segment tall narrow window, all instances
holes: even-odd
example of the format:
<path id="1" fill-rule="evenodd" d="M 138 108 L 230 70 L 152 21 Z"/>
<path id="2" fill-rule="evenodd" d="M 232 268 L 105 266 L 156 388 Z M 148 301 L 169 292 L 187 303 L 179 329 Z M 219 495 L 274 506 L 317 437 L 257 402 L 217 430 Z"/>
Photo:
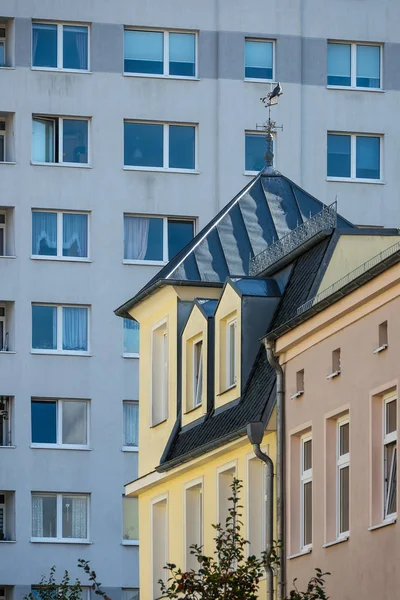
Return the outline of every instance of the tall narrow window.
<path id="1" fill-rule="evenodd" d="M 266 534 L 266 502 L 272 501 L 266 497 L 265 480 L 265 465 L 259 458 L 253 457 L 248 460 L 248 471 L 247 475 L 248 479 L 247 490 L 248 498 L 248 508 L 247 513 L 248 527 L 249 555 L 261 556 L 261 553 L 265 550 Z"/>
<path id="2" fill-rule="evenodd" d="M 129 448 L 137 449 L 138 445 L 139 413 L 139 403 L 135 401 L 123 401 L 123 444 L 124 448 Z"/>
<path id="3" fill-rule="evenodd" d="M 388 325 L 387 320 L 379 325 L 379 347 L 387 347 L 388 345 Z"/>
<path id="4" fill-rule="evenodd" d="M 0 491 L 0 541 L 15 541 L 15 492 L 7 491 Z"/>
<path id="5" fill-rule="evenodd" d="M 11 428 L 12 422 L 12 416 L 11 412 L 12 406 L 12 398 L 7 396 L 0 396 L 0 446 L 12 446 L 12 432 Z"/>
<path id="6" fill-rule="evenodd" d="M 389 397 L 384 402 L 384 436 L 383 440 L 384 460 L 384 519 L 392 518 L 396 515 L 397 509 L 397 398 Z"/>
<path id="7" fill-rule="evenodd" d="M 139 322 L 129 319 L 123 319 L 124 343 L 124 348 L 123 352 L 124 356 L 137 357 L 139 356 Z"/>
<path id="8" fill-rule="evenodd" d="M 300 500 L 301 516 L 301 549 L 303 550 L 311 547 L 312 543 L 312 437 L 308 435 L 301 439 L 301 496 Z"/>
<path id="9" fill-rule="evenodd" d="M 236 474 L 236 466 L 227 466 L 217 470 L 217 490 L 218 494 L 217 515 L 217 521 L 224 527 L 227 519 L 230 515 L 229 511 L 230 507 L 229 499 L 233 493 L 231 488 L 233 480 Z"/>
<path id="10" fill-rule="evenodd" d="M 193 344 L 193 407 L 201 406 L 202 400 L 202 391 L 203 369 L 203 344 L 202 340 L 201 340 Z"/>
<path id="11" fill-rule="evenodd" d="M 4 24 L 0 24 L 0 67 L 2 67 L 6 66 L 6 25 Z"/>
<path id="12" fill-rule="evenodd" d="M 0 213 L 0 256 L 5 256 L 6 254 L 6 214 L 4 213 Z M 1 134 L 0 136 L 0 156 L 1 154 Z"/>
<path id="13" fill-rule="evenodd" d="M 349 511 L 350 491 L 349 486 L 350 464 L 350 449 L 349 445 L 350 439 L 350 424 L 348 419 L 343 420 L 339 420 L 337 424 L 337 530 L 338 538 L 347 536 L 349 532 Z"/>
<path id="14" fill-rule="evenodd" d="M 188 485 L 185 490 L 185 550 L 186 570 L 195 569 L 198 567 L 198 562 L 196 557 L 191 552 L 191 546 L 195 544 L 198 546 L 202 546 L 203 542 L 203 492 L 201 483 L 197 483 L 192 485 Z"/>
<path id="15" fill-rule="evenodd" d="M 6 160 L 6 121 L 4 120 L 0 120 L 0 162 L 5 162 Z"/>
<path id="16" fill-rule="evenodd" d="M 138 498 L 134 498 L 123 496 L 123 538 L 124 542 L 137 542 L 139 539 L 139 527 L 138 504 Z"/>
<path id="17" fill-rule="evenodd" d="M 227 364 L 227 382 L 226 380 L 227 387 L 235 386 L 237 379 L 237 320 L 235 319 L 228 322 L 226 327 L 227 337 L 226 342 Z"/>
<path id="18" fill-rule="evenodd" d="M 152 427 L 166 420 L 168 416 L 168 338 L 167 323 L 165 322 L 154 330 L 152 336 Z"/>
<path id="19" fill-rule="evenodd" d="M 337 376 L 340 375 L 341 371 L 341 352 L 340 348 L 338 348 L 332 352 L 332 362 L 330 374 L 327 377 L 327 379 L 332 379 Z"/>
<path id="20" fill-rule="evenodd" d="M 8 342 L 9 344 L 7 329 L 6 308 L 4 305 L 0 305 L 0 351 L 4 352 L 9 350 Z"/>
<path id="21" fill-rule="evenodd" d="M 164 567 L 168 561 L 168 502 L 166 497 L 152 503 L 152 512 L 151 516 L 152 522 L 152 537 L 151 541 L 152 559 L 152 600 L 159 598 L 160 592 L 159 579 L 166 581 L 167 573 Z"/>
<path id="22" fill-rule="evenodd" d="M 265 155 L 267 148 L 265 137 L 266 136 L 259 133 L 245 132 L 245 172 L 250 174 L 257 173 L 265 167 Z M 273 150 L 273 142 L 272 144 L 272 152 Z"/>

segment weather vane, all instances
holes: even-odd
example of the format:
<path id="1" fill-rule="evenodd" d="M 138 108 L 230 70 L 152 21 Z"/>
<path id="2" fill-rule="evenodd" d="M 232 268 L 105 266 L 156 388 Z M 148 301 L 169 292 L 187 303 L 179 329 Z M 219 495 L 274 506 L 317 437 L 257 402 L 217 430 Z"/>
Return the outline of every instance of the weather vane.
<path id="1" fill-rule="evenodd" d="M 275 121 L 271 120 L 271 107 L 278 104 L 278 98 L 282 95 L 283 91 L 281 84 L 278 82 L 272 91 L 269 92 L 267 96 L 260 98 L 261 101 L 268 110 L 268 121 L 262 125 L 256 125 L 257 129 L 261 129 L 266 132 L 267 146 L 267 150 L 265 156 L 266 166 L 273 167 L 273 134 L 279 129 L 283 130 L 283 126 L 277 126 Z"/>

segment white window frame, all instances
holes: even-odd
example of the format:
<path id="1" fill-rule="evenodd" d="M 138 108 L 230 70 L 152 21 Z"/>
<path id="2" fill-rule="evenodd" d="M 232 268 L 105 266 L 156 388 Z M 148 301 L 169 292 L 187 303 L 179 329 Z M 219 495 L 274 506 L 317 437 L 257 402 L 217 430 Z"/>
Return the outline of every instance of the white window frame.
<path id="1" fill-rule="evenodd" d="M 337 433 L 336 456 L 337 473 L 336 478 L 336 496 L 337 500 L 336 504 L 337 508 L 336 514 L 337 532 L 337 539 L 344 539 L 349 538 L 350 530 L 340 532 L 341 510 L 341 501 L 340 503 L 341 494 L 340 477 L 342 469 L 347 468 L 349 469 L 349 477 L 350 475 L 350 449 L 348 453 L 341 455 L 340 452 L 340 438 L 341 428 L 346 425 L 349 425 L 349 445 L 350 443 L 350 420 L 348 415 L 337 420 Z M 349 505 L 350 503 L 350 490 L 349 492 Z M 349 518 L 350 516 L 350 507 L 349 509 Z"/>
<path id="2" fill-rule="evenodd" d="M 84 23 L 74 22 L 66 22 L 44 21 L 35 19 L 37 20 L 32 21 L 32 31 L 35 24 L 53 25 L 57 25 L 57 67 L 47 67 L 33 66 L 33 60 L 32 43 L 31 46 L 31 70 L 46 71 L 59 71 L 75 73 L 90 73 L 91 64 L 91 29 L 90 24 L 83 22 Z M 88 33 L 88 69 L 77 69 L 63 68 L 63 38 L 64 26 L 87 27 Z"/>
<path id="3" fill-rule="evenodd" d="M 4 129 L 0 129 L 0 135 L 3 139 L 4 155 L 4 161 L 0 161 L 0 165 L 2 163 L 7 163 L 7 120 L 4 118 L 0 118 L 0 123 L 4 123 Z"/>
<path id="4" fill-rule="evenodd" d="M 2 22 L 0 24 L 0 28 L 4 28 L 5 30 L 5 37 L 0 36 L 0 43 L 4 48 L 4 57 L 5 61 L 4 65 L 0 65 L 0 68 L 7 68 L 7 24 Z"/>
<path id="5" fill-rule="evenodd" d="M 12 447 L 12 397 L 8 396 L 5 396 L 6 400 L 5 401 L 5 409 L 4 409 L 7 413 L 7 419 L 3 418 L 2 425 L 1 424 L 2 430 L 2 434 L 3 440 L 7 440 L 8 443 L 0 445 L 0 448 L 5 447 Z"/>
<path id="6" fill-rule="evenodd" d="M 4 491 L 0 491 L 0 495 L 4 495 L 4 503 L 0 503 L 0 508 L 3 512 L 3 532 L 4 537 L 6 537 L 7 523 L 7 493 Z"/>
<path id="7" fill-rule="evenodd" d="M 139 358 L 140 356 L 140 352 L 125 352 L 124 341 L 123 339 L 123 350 L 122 356 L 125 358 Z M 125 318 L 123 321 L 123 334 L 124 336 L 125 326 Z M 140 325 L 138 330 L 139 332 L 139 338 L 140 336 Z"/>
<path id="8" fill-rule="evenodd" d="M 123 75 L 133 77 L 160 78 L 190 80 L 198 80 L 198 32 L 191 30 L 181 30 L 175 29 L 163 30 L 155 28 L 145 28 L 125 27 L 123 31 L 131 31 L 163 33 L 163 58 L 164 62 L 163 67 L 163 73 L 161 74 L 126 72 L 124 68 L 125 56 L 125 46 L 124 44 L 123 61 Z M 195 45 L 195 76 L 189 76 L 169 75 L 169 33 L 186 34 L 194 35 Z"/>
<path id="9" fill-rule="evenodd" d="M 135 445 L 126 445 L 125 443 L 124 430 L 123 431 L 123 444 L 122 449 L 123 451 L 132 452 L 138 452 L 139 449 L 138 445 L 134 446 Z M 124 428 L 125 423 L 124 416 L 124 405 L 127 404 L 132 404 L 137 405 L 139 411 L 139 400 L 123 400 L 123 430 Z"/>
<path id="10" fill-rule="evenodd" d="M 80 493 L 67 493 L 35 492 L 31 494 L 31 510 L 32 512 L 33 497 L 52 497 L 56 496 L 57 501 L 56 502 L 57 507 L 56 510 L 56 524 L 57 536 L 52 538 L 48 537 L 31 537 L 31 542 L 58 543 L 62 543 L 85 544 L 90 543 L 90 494 Z M 62 538 L 62 497 L 64 496 L 86 498 L 86 514 L 87 536 L 86 538 Z"/>
<path id="11" fill-rule="evenodd" d="M 30 401 L 52 402 L 56 402 L 56 438 L 57 440 L 55 444 L 41 443 L 31 443 L 31 448 L 67 449 L 74 450 L 86 450 L 90 448 L 90 437 L 89 439 L 90 431 L 89 423 L 90 411 L 90 402 L 87 400 L 79 398 L 58 399 L 33 397 Z M 63 414 L 62 407 L 63 403 L 72 402 L 85 402 L 86 408 L 86 432 L 87 444 L 62 444 L 62 415 Z"/>
<path id="12" fill-rule="evenodd" d="M 396 425 L 396 430 L 390 433 L 386 433 L 386 418 L 387 414 L 386 409 L 387 405 L 392 402 L 396 402 L 396 419 L 397 421 L 398 402 L 398 398 L 396 394 L 390 394 L 384 398 L 383 403 L 383 481 L 383 517 L 384 521 L 391 521 L 397 517 L 397 511 L 391 513 L 387 513 L 389 492 L 390 491 L 389 482 L 386 482 L 386 470 L 385 466 L 386 456 L 385 458 L 386 450 L 386 446 L 396 442 L 395 451 L 396 470 L 397 468 L 397 463 L 398 459 L 397 452 L 397 422 Z M 398 476 L 396 471 L 396 500 L 397 502 L 398 486 Z"/>
<path id="13" fill-rule="evenodd" d="M 169 400 L 168 380 L 169 362 L 169 329 L 168 318 L 164 318 L 153 326 L 151 333 L 151 367 L 152 371 L 151 376 L 151 402 L 149 403 L 150 407 L 150 419 L 151 427 L 155 427 L 167 421 L 169 416 L 169 408 L 168 404 Z M 155 375 L 153 372 L 154 350 L 154 341 L 155 335 L 162 335 L 163 339 L 162 338 L 161 350 L 162 354 L 159 362 L 162 364 L 162 375 L 158 375 L 161 380 L 161 398 L 159 401 L 161 404 L 163 419 L 156 421 L 153 415 L 154 395 L 154 380 Z M 163 330 L 159 334 L 155 333 L 159 330 Z"/>
<path id="14" fill-rule="evenodd" d="M 31 165 L 52 166 L 62 166 L 80 168 L 91 168 L 91 118 L 79 116 L 61 116 L 41 115 L 36 113 L 32 115 L 32 124 L 34 120 L 51 121 L 54 123 L 54 137 L 53 141 L 54 147 L 54 158 L 58 158 L 58 161 L 48 162 L 40 162 L 31 160 Z M 63 160 L 63 124 L 64 120 L 75 120 L 86 121 L 88 125 L 87 162 L 83 163 L 67 162 Z M 55 155 L 56 147 L 55 141 L 58 136 L 58 156 Z"/>
<path id="15" fill-rule="evenodd" d="M 155 505 L 165 502 L 166 517 L 165 530 L 165 535 L 166 543 L 164 549 L 164 565 L 168 563 L 169 551 L 169 497 L 167 493 L 152 499 L 150 503 L 151 526 L 150 531 L 151 560 L 151 598 L 158 598 L 159 593 L 159 589 L 157 589 L 157 596 L 155 596 L 156 591 L 153 584 L 154 574 L 154 547 L 153 543 L 154 533 L 154 509 Z M 164 568 L 163 573 L 163 577 L 165 584 L 167 579 L 167 572 Z"/>
<path id="16" fill-rule="evenodd" d="M 187 523 L 188 519 L 187 492 L 193 488 L 199 488 L 199 526 L 198 533 L 200 542 L 198 546 L 202 546 L 204 542 L 204 481 L 202 476 L 185 484 L 184 485 L 184 558 L 185 570 L 188 570 L 188 563 L 189 541 L 187 537 Z"/>
<path id="17" fill-rule="evenodd" d="M 247 41 L 251 42 L 255 42 L 272 43 L 272 79 L 254 78 L 247 78 L 245 75 L 246 64 L 245 53 L 244 54 L 244 81 L 258 83 L 258 82 L 265 83 L 265 82 L 274 83 L 276 70 L 276 40 L 271 39 L 267 38 L 259 38 L 245 37 L 245 46 Z"/>
<path id="18" fill-rule="evenodd" d="M 226 389 L 234 388 L 237 384 L 238 356 L 238 342 L 237 337 L 238 333 L 237 322 L 237 317 L 229 319 L 226 323 Z M 233 371 L 232 368 L 232 354 L 231 349 L 232 331 L 233 329 L 233 334 L 234 350 Z"/>
<path id="19" fill-rule="evenodd" d="M 204 345 L 203 338 L 199 338 L 192 343 L 192 409 L 202 406 L 203 386 L 202 387 L 203 380 L 204 364 Z M 197 372 L 196 349 L 200 345 L 201 345 L 198 371 Z M 198 393 L 201 389 L 201 394 Z"/>
<path id="20" fill-rule="evenodd" d="M 86 356 L 90 356 L 90 336 L 91 332 L 90 313 L 90 305 L 80 305 L 72 304 L 70 305 L 62 304 L 38 303 L 34 302 L 31 307 L 38 306 L 55 307 L 57 310 L 57 326 L 56 330 L 57 342 L 57 349 L 37 349 L 31 348 L 31 354 L 56 354 L 63 355 Z M 87 310 L 87 334 L 88 346 L 86 351 L 77 351 L 65 350 L 62 348 L 63 334 L 63 321 L 62 317 L 63 313 L 62 308 L 83 308 Z M 33 321 L 32 323 L 32 329 L 33 327 Z"/>
<path id="21" fill-rule="evenodd" d="M 305 484 L 313 482 L 312 467 L 304 472 L 304 444 L 310 440 L 312 445 L 311 451 L 312 461 L 313 464 L 313 449 L 312 434 L 309 433 L 301 437 L 300 442 L 300 491 L 300 544 L 301 552 L 308 552 L 312 547 L 312 542 L 307 544 L 304 543 L 305 530 L 304 515 L 304 496 Z M 311 520 L 313 520 L 313 509 L 311 512 Z"/>
<path id="22" fill-rule="evenodd" d="M 0 227 L 3 231 L 3 244 L 2 254 L 0 248 L 0 257 L 6 257 L 7 255 L 7 215 L 6 211 L 0 211 L 0 215 L 4 215 L 4 223 L 0 223 Z"/>
<path id="23" fill-rule="evenodd" d="M 351 59 L 350 70 L 351 82 L 350 86 L 340 86 L 329 84 L 326 87 L 331 89 L 367 91 L 372 92 L 383 92 L 383 44 L 368 42 L 357 42 L 328 40 L 328 45 L 350 45 L 351 49 L 350 48 Z M 356 85 L 357 75 L 357 46 L 372 46 L 380 49 L 380 88 L 361 87 Z M 330 75 L 327 72 L 327 77 Z"/>
<path id="24" fill-rule="evenodd" d="M 181 173 L 191 173 L 198 174 L 198 123 L 176 122 L 143 121 L 132 119 L 125 119 L 124 123 L 159 125 L 163 126 L 163 167 L 151 166 L 141 166 L 123 165 L 123 170 L 146 171 Z M 194 150 L 194 155 L 195 163 L 193 169 L 188 169 L 176 167 L 169 167 L 169 126 L 175 126 L 190 127 L 194 128 L 195 135 Z"/>
<path id="25" fill-rule="evenodd" d="M 351 144 L 350 145 L 350 177 L 327 176 L 327 181 L 341 181 L 346 182 L 380 184 L 384 183 L 383 166 L 384 139 L 384 135 L 380 134 L 366 133 L 356 133 L 340 131 L 328 131 L 326 135 L 345 135 L 350 137 Z M 356 141 L 357 137 L 367 137 L 378 138 L 380 142 L 380 162 L 379 166 L 380 174 L 380 179 L 356 178 Z M 327 157 L 328 155 L 328 145 L 327 147 Z"/>
<path id="26" fill-rule="evenodd" d="M 31 253 L 31 258 L 37 260 L 56 260 L 78 262 L 90 262 L 90 213 L 83 211 L 63 211 L 44 209 L 32 209 L 32 214 L 37 212 L 44 213 L 51 213 L 57 215 L 57 227 L 56 231 L 57 243 L 57 256 L 52 256 L 40 255 Z M 88 256 L 84 257 L 75 257 L 63 256 L 63 216 L 67 214 L 78 215 L 87 215 L 87 242 Z M 31 238 L 32 236 L 32 225 L 31 227 Z M 32 242 L 31 244 L 31 250 L 32 248 Z"/>
<path id="27" fill-rule="evenodd" d="M 217 483 L 216 488 L 216 505 L 217 519 L 217 523 L 221 523 L 220 506 L 220 497 L 221 493 L 220 488 L 220 476 L 226 474 L 224 473 L 233 472 L 232 481 L 237 477 L 237 468 L 238 470 L 237 460 L 234 460 L 219 467 L 217 467 L 216 472 Z M 225 524 L 226 523 L 222 522 L 221 524 L 224 528 Z M 230 492 L 228 497 L 232 496 Z M 228 501 L 228 498 L 225 499 Z"/>

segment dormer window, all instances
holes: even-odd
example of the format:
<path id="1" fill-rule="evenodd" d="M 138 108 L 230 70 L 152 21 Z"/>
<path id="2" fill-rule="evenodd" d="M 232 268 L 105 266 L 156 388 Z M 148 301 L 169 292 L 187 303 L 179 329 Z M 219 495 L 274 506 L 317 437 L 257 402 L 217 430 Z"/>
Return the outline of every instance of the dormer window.
<path id="1" fill-rule="evenodd" d="M 235 385 L 237 380 L 237 322 L 236 318 L 227 322 L 226 333 L 227 337 L 226 341 L 227 363 L 227 380 L 226 382 L 227 388 L 231 387 Z"/>
<path id="2" fill-rule="evenodd" d="M 203 341 L 201 340 L 193 344 L 193 408 L 199 407 L 202 403 L 202 395 L 203 363 Z"/>

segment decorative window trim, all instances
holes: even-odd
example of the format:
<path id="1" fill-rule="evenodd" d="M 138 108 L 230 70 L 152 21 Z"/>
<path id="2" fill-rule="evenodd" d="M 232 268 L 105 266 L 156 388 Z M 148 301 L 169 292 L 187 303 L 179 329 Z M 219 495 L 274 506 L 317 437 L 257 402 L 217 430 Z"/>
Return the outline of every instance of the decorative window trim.
<path id="1" fill-rule="evenodd" d="M 383 86 L 383 44 L 370 42 L 353 42 L 341 40 L 342 41 L 328 40 L 328 45 L 350 45 L 351 62 L 350 66 L 351 86 L 326 84 L 328 89 L 367 91 L 380 92 L 384 91 Z M 375 88 L 356 86 L 357 70 L 357 46 L 370 46 L 380 48 L 380 88 Z M 327 72 L 327 77 L 330 75 Z"/>
<path id="2" fill-rule="evenodd" d="M 83 22 L 45 21 L 35 19 L 32 22 L 32 32 L 34 24 L 57 25 L 57 67 L 42 67 L 33 65 L 33 49 L 31 43 L 31 70 L 40 71 L 45 71 L 78 73 L 85 74 L 90 73 L 91 63 L 91 29 L 90 24 Z M 79 69 L 63 68 L 63 36 L 64 26 L 86 27 L 88 31 L 87 44 L 87 51 L 88 65 L 87 69 Z"/>
<path id="3" fill-rule="evenodd" d="M 57 256 L 50 256 L 31 253 L 31 258 L 38 260 L 48 260 L 80 262 L 86 262 L 91 261 L 90 254 L 90 212 L 84 211 L 62 210 L 64 211 L 47 209 L 32 209 L 32 213 L 51 213 L 57 215 L 56 233 L 57 245 Z M 64 215 L 87 215 L 87 256 L 83 257 L 79 257 L 63 256 L 63 221 Z M 32 250 L 32 243 L 31 248 Z"/>
<path id="4" fill-rule="evenodd" d="M 251 42 L 255 42 L 272 43 L 272 79 L 258 78 L 249 78 L 245 76 L 246 63 L 244 66 L 244 81 L 248 82 L 259 83 L 275 83 L 276 65 L 276 40 L 268 38 L 261 38 L 245 37 L 245 45 L 247 41 Z"/>
<path id="5" fill-rule="evenodd" d="M 56 157 L 56 146 L 54 149 L 54 157 L 58 159 L 57 161 L 49 162 L 43 161 L 37 161 L 31 160 L 31 165 L 44 166 L 58 166 L 78 168 L 91 168 L 91 118 L 80 116 L 57 116 L 46 114 L 45 115 L 34 113 L 32 116 L 32 125 L 35 120 L 50 121 L 54 122 L 54 140 L 57 136 L 58 142 L 58 156 Z M 64 120 L 78 120 L 87 122 L 87 130 L 88 134 L 87 145 L 87 162 L 69 162 L 63 161 L 63 124 Z"/>
<path id="6" fill-rule="evenodd" d="M 34 401 L 47 402 L 56 402 L 56 434 L 57 442 L 55 443 L 31 442 L 31 448 L 77 450 L 86 450 L 90 449 L 90 401 L 85 399 L 66 398 L 58 399 L 33 397 L 31 400 L 31 406 Z M 84 402 L 86 409 L 86 432 L 87 444 L 63 444 L 62 439 L 63 411 L 62 408 L 63 403 L 72 402 Z"/>
<path id="7" fill-rule="evenodd" d="M 90 336 L 91 332 L 90 313 L 90 305 L 62 304 L 40 303 L 32 303 L 32 308 L 35 306 L 56 307 L 57 311 L 57 325 L 56 329 L 57 345 L 57 349 L 41 349 L 31 347 L 31 354 L 47 354 L 62 355 L 85 356 L 90 356 Z M 77 351 L 65 350 L 62 348 L 63 334 L 63 315 L 62 308 L 82 308 L 87 310 L 87 350 Z M 33 328 L 33 318 L 32 320 L 32 330 Z"/>
<path id="8" fill-rule="evenodd" d="M 34 497 L 56 497 L 56 522 L 57 536 L 52 538 L 48 537 L 36 537 L 32 536 L 30 542 L 53 543 L 62 543 L 81 544 L 90 543 L 90 494 L 78 493 L 69 493 L 33 492 L 31 495 L 31 505 Z M 62 538 L 62 501 L 63 496 L 86 498 L 86 514 L 87 536 L 86 538 Z M 32 516 L 33 514 L 33 508 L 32 510 Z"/>
<path id="9" fill-rule="evenodd" d="M 368 133 L 359 133 L 339 131 L 332 131 L 328 130 L 327 135 L 335 135 L 350 136 L 350 177 L 343 177 L 327 175 L 326 179 L 327 181 L 350 182 L 359 183 L 380 184 L 384 183 L 383 170 L 384 134 Z M 356 141 L 358 137 L 367 137 L 378 138 L 380 142 L 379 167 L 379 172 L 380 176 L 379 179 L 357 178 L 356 175 Z M 328 144 L 327 146 L 327 156 L 328 154 Z"/>

